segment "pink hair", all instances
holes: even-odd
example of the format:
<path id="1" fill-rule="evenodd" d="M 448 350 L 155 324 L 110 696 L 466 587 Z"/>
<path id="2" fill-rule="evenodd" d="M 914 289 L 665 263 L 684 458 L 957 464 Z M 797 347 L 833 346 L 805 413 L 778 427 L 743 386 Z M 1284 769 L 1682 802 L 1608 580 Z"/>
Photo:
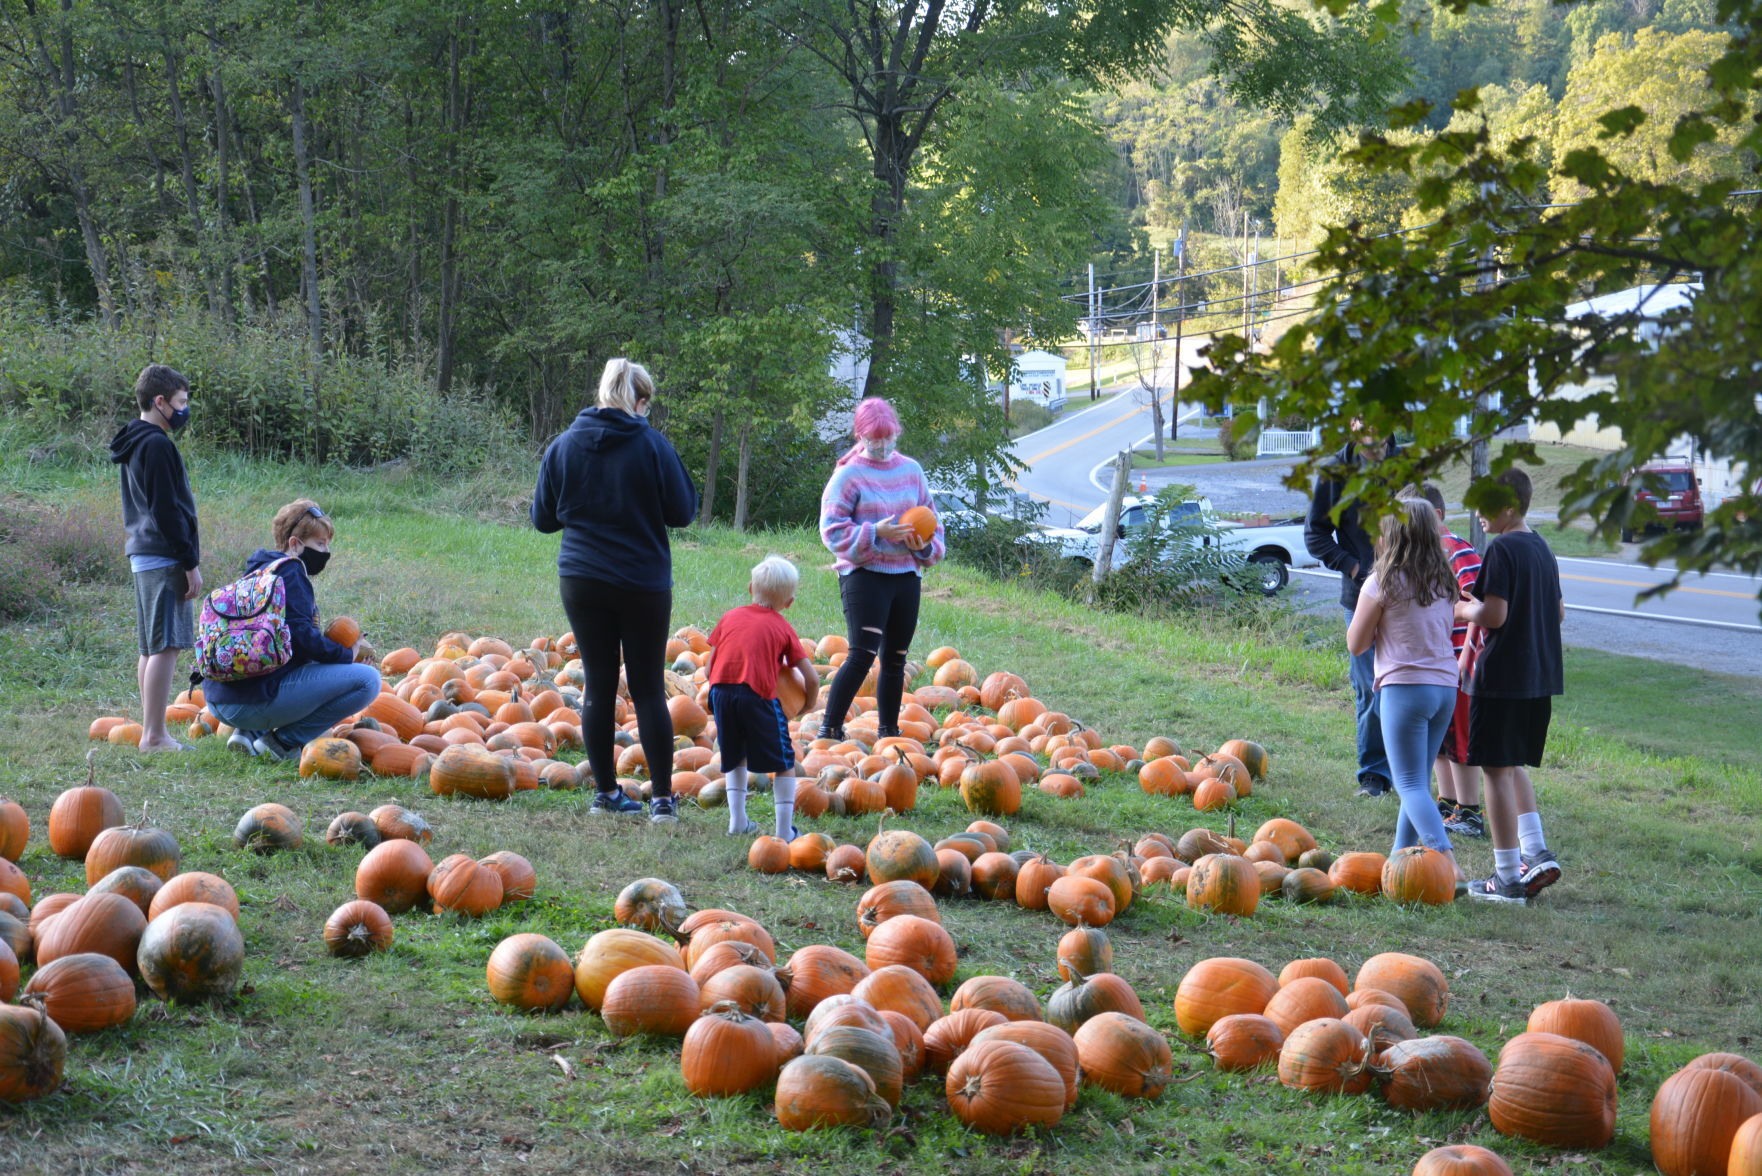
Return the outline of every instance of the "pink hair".
<path id="1" fill-rule="evenodd" d="M 837 465 L 843 466 L 862 453 L 864 442 L 887 437 L 897 437 L 902 431 L 901 423 L 894 409 L 886 399 L 878 397 L 868 397 L 859 403 L 854 413 L 853 430 L 857 443 L 838 460 Z"/>

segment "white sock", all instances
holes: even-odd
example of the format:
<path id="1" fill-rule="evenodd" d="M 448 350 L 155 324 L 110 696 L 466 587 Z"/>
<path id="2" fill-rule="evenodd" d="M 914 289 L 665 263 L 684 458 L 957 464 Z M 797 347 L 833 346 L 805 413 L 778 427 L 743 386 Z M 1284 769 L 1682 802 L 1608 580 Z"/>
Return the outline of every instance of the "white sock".
<path id="1" fill-rule="evenodd" d="M 1538 812 L 1531 812 L 1518 814 L 1517 822 L 1522 854 L 1532 857 L 1547 848 L 1543 833 L 1542 823 Z"/>
<path id="2" fill-rule="evenodd" d="M 795 833 L 792 820 L 796 793 L 796 777 L 788 774 L 779 774 L 774 777 L 772 787 L 775 815 L 775 835 L 786 841 L 793 840 Z"/>
<path id="3" fill-rule="evenodd" d="M 1502 849 L 1496 848 L 1494 852 L 1496 874 L 1503 881 L 1516 881 L 1522 873 L 1521 859 L 1521 851 L 1517 849 Z"/>
<path id="4" fill-rule="evenodd" d="M 748 822 L 746 807 L 748 775 L 748 769 L 744 766 L 729 768 L 725 770 L 726 799 L 729 809 L 729 833 L 733 834 L 743 832 Z"/>

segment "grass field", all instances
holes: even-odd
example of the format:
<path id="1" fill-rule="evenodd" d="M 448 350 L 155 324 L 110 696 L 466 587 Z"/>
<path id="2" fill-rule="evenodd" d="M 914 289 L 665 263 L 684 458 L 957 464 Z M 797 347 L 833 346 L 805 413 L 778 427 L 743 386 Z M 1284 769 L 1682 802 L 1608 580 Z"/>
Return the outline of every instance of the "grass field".
<path id="1" fill-rule="evenodd" d="M 819 941 L 862 952 L 852 910 L 862 888 L 745 869 L 746 842 L 723 839 L 720 812 L 691 813 L 674 829 L 590 820 L 578 793 L 523 793 L 503 804 L 435 798 L 407 780 L 312 784 L 286 766 L 238 760 L 211 739 L 179 758 L 102 748 L 98 779 L 181 841 L 185 868 L 221 872 L 239 889 L 248 955 L 242 994 L 222 1007 L 173 1008 L 147 1000 L 129 1026 L 72 1041 L 64 1092 L 0 1114 L 0 1165 L 7 1173 L 614 1172 L 1162 1173 L 1166 1172 L 1407 1173 L 1420 1153 L 1445 1140 L 1486 1143 L 1527 1171 L 1627 1174 L 1648 1170 L 1647 1107 L 1661 1079 L 1703 1050 L 1762 1053 L 1762 741 L 1756 683 L 1575 652 L 1539 784 L 1566 878 L 1532 909 L 1399 909 L 1375 900 L 1303 908 L 1269 900 L 1251 920 L 1201 916 L 1165 895 L 1145 897 L 1111 928 L 1117 971 L 1136 987 L 1153 1023 L 1176 1039 L 1170 1001 L 1185 969 L 1209 955 L 1243 955 L 1269 966 L 1324 953 L 1351 969 L 1377 951 L 1411 951 L 1439 962 L 1453 987 L 1444 1031 L 1469 1038 L 1493 1056 L 1537 1002 L 1570 993 L 1612 1001 L 1629 1033 L 1618 1138 L 1600 1154 L 1564 1156 L 1499 1138 L 1477 1112 L 1406 1117 L 1375 1100 L 1299 1097 L 1268 1075 L 1226 1076 L 1177 1042 L 1177 1082 L 1154 1104 L 1089 1090 L 1057 1129 L 999 1142 L 968 1133 L 946 1111 L 938 1082 L 916 1085 L 884 1133 L 783 1133 L 762 1097 L 700 1102 L 684 1092 L 674 1043 L 618 1042 L 582 1010 L 536 1019 L 499 1009 L 485 993 L 484 962 L 502 936 L 539 930 L 572 953 L 610 918 L 618 888 L 643 874 L 670 878 L 695 906 L 729 906 L 762 920 L 787 950 Z M 1245 832 L 1274 814 L 1301 820 L 1331 848 L 1388 850 L 1395 806 L 1353 800 L 1350 706 L 1338 621 L 1276 616 L 1253 626 L 1148 622 L 1017 590 L 947 564 L 929 578 L 916 650 L 951 643 L 980 669 L 1020 672 L 1042 699 L 1128 744 L 1162 732 L 1199 749 L 1242 735 L 1270 748 L 1272 771 L 1236 817 Z M 428 646 L 449 628 L 527 639 L 561 631 L 551 540 L 517 525 L 521 480 L 374 474 L 194 462 L 211 581 L 261 541 L 272 509 L 300 492 L 314 496 L 338 522 L 335 557 L 318 586 L 321 610 L 355 616 L 379 649 Z M 0 792 L 23 802 L 36 829 L 21 862 L 37 895 L 84 888 L 80 866 L 50 856 L 40 832 L 55 794 L 82 779 L 88 720 L 133 706 L 133 612 L 127 588 L 80 589 L 59 615 L 0 629 Z M 326 957 L 318 934 L 327 913 L 350 896 L 358 850 L 326 847 L 321 834 L 334 814 L 395 800 L 420 809 L 437 828 L 431 856 L 515 849 L 539 869 L 539 898 L 476 922 L 403 914 L 392 951 L 354 964 Z M 706 625 L 743 598 L 748 566 L 772 550 L 797 558 L 805 574 L 793 621 L 804 636 L 843 631 L 829 561 L 810 531 L 753 535 L 690 531 L 675 541 L 675 622 Z M 1029 792 L 1014 840 L 1066 860 L 1143 834 L 1208 824 L 1185 803 L 1149 797 L 1122 775 L 1069 802 Z M 1005 972 L 1050 995 L 1060 926 L 1050 915 L 977 902 L 945 902 L 944 919 L 960 948 L 960 976 Z M 112 510 L 115 478 L 107 466 L 29 462 L 8 449 L 0 492 Z M 268 859 L 233 849 L 229 834 L 240 813 L 265 799 L 286 803 L 305 819 L 306 846 Z M 907 825 L 935 841 L 970 821 L 956 793 L 926 789 Z M 875 823 L 830 817 L 817 827 L 862 845 Z M 1490 850 L 1469 842 L 1464 864 L 1484 871 Z"/>

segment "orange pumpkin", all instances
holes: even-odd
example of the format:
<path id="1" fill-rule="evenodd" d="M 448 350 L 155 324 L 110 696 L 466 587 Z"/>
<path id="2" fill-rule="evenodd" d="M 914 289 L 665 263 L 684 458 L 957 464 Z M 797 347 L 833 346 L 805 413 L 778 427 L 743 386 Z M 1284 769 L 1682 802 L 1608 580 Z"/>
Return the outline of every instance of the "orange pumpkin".
<path id="1" fill-rule="evenodd" d="M 1198 963 L 1188 970 L 1178 985 L 1174 1003 L 1177 1026 L 1190 1037 L 1203 1037 L 1216 1021 L 1226 1016 L 1243 1013 L 1262 1014 L 1280 986 L 1272 973 L 1254 961 L 1235 957 L 1214 957 Z"/>
<path id="2" fill-rule="evenodd" d="M 498 1003 L 533 1012 L 557 1012 L 566 1007 L 575 993 L 573 968 L 564 950 L 546 936 L 522 932 L 502 940 L 491 954 L 486 969 L 487 986 L 491 995 Z"/>
<path id="3" fill-rule="evenodd" d="M 1231 854 L 1207 854 L 1194 862 L 1186 887 L 1186 901 L 1191 908 L 1241 916 L 1251 916 L 1257 908 L 1262 889 L 1260 876 L 1247 859 Z"/>
<path id="4" fill-rule="evenodd" d="M 1587 1042 L 1603 1054 L 1618 1074 L 1624 1065 L 1625 1044 L 1622 1026 L 1615 1012 L 1602 1001 L 1569 998 L 1546 1002 L 1531 1012 L 1526 1031 L 1553 1033 Z"/>
<path id="5" fill-rule="evenodd" d="M 1616 1077 L 1606 1058 L 1591 1045 L 1554 1034 L 1525 1032 L 1509 1040 L 1499 1053 L 1486 1111 L 1496 1131 L 1552 1147 L 1597 1149 L 1607 1145 L 1614 1136 L 1617 1108 Z"/>
<path id="6" fill-rule="evenodd" d="M 1385 898 L 1398 903 L 1421 903 L 1429 905 L 1443 905 L 1453 902 L 1455 897 L 1455 871 L 1449 858 L 1441 852 L 1422 846 L 1410 846 L 1397 851 L 1385 861 L 1380 878 L 1381 890 Z"/>

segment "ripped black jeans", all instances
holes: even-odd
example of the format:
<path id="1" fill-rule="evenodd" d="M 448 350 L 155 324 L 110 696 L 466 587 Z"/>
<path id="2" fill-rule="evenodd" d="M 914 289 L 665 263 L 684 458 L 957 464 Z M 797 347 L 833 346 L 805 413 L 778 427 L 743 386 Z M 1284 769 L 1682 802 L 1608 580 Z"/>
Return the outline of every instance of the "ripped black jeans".
<path id="1" fill-rule="evenodd" d="M 859 568 L 841 577 L 840 587 L 850 649 L 831 686 L 821 730 L 842 736 L 844 719 L 860 687 L 880 653 L 880 664 L 876 693 L 880 728 L 884 733 L 897 731 L 908 649 L 916 628 L 920 607 L 921 579 L 916 573 L 884 573 Z"/>

